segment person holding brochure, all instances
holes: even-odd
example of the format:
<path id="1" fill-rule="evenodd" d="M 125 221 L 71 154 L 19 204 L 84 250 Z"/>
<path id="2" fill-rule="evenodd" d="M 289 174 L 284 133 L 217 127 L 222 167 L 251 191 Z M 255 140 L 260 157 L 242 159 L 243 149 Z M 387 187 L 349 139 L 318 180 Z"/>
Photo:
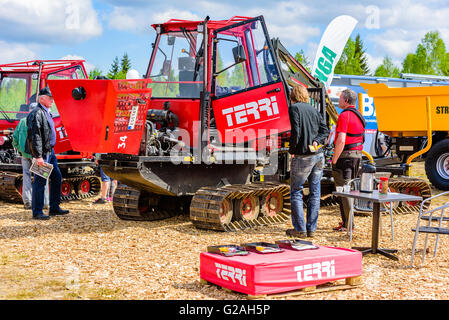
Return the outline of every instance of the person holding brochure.
<path id="1" fill-rule="evenodd" d="M 25 152 L 25 145 L 27 137 L 27 132 L 28 130 L 26 122 L 26 118 L 22 118 L 13 133 L 13 145 L 16 150 L 20 153 L 21 157 L 21 161 L 23 177 L 22 186 L 22 197 L 24 204 L 24 208 L 30 210 L 32 209 L 31 202 L 32 204 L 32 182 L 30 168 L 32 164 L 32 159 L 31 155 Z M 44 208 L 48 208 L 49 200 L 49 196 L 48 183 L 45 189 Z M 38 104 L 32 103 L 30 107 L 33 108 Z"/>
<path id="2" fill-rule="evenodd" d="M 27 115 L 27 125 L 28 129 L 25 147 L 25 152 L 29 153 L 38 166 L 44 166 L 49 163 L 54 167 L 49 177 L 49 215 L 43 214 L 44 200 L 44 191 L 47 179 L 35 174 L 32 186 L 32 209 L 33 219 L 47 220 L 52 216 L 68 214 L 69 210 L 63 210 L 60 206 L 62 176 L 58 166 L 58 162 L 53 149 L 56 143 L 56 132 L 50 110 L 54 102 L 52 94 L 47 86 L 39 91 L 38 105 Z"/>

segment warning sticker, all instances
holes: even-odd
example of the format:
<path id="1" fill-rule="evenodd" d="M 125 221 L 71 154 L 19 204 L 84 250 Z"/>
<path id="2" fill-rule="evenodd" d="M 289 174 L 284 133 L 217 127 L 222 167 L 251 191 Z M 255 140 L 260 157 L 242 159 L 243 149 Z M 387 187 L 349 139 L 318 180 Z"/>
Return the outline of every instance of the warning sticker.
<path id="1" fill-rule="evenodd" d="M 138 105 L 134 105 L 131 110 L 131 114 L 130 114 L 128 126 L 128 130 L 133 130 L 135 125 L 138 113 L 138 109 L 139 109 Z"/>

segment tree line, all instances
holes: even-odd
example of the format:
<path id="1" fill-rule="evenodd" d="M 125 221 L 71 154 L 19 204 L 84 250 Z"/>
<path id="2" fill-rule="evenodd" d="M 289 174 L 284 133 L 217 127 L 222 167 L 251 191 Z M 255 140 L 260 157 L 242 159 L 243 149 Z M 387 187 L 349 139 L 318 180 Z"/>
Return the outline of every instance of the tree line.
<path id="1" fill-rule="evenodd" d="M 417 46 L 415 52 L 408 53 L 402 62 L 401 66 L 395 65 L 389 56 L 385 56 L 381 64 L 374 70 L 370 70 L 367 61 L 366 50 L 359 34 L 356 35 L 355 39 L 349 38 L 344 49 L 340 59 L 335 68 L 334 74 L 364 75 L 399 78 L 401 73 L 408 73 L 430 75 L 449 76 L 449 52 L 446 52 L 446 46 L 438 31 L 431 31 L 426 33 Z M 312 66 L 309 60 L 302 50 L 296 54 L 294 57 L 310 71 Z"/>
<path id="2" fill-rule="evenodd" d="M 125 53 L 119 61 L 118 55 L 115 57 L 107 74 L 104 75 L 102 70 L 96 68 L 90 71 L 88 75 L 89 79 L 94 79 L 100 77 L 106 77 L 110 79 L 125 79 L 127 73 L 131 68 L 131 62 L 129 58 L 127 53 Z"/>

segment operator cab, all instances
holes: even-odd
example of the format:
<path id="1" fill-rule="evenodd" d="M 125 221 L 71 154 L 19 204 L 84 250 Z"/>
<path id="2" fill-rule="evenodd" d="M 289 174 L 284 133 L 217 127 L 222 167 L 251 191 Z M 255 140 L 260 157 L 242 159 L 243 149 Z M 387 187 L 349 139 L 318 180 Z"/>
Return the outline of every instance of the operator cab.
<path id="1" fill-rule="evenodd" d="M 198 146 L 197 130 L 213 129 L 215 144 L 239 144 L 290 130 L 287 100 L 288 89 L 282 80 L 280 71 L 263 18 L 263 16 L 253 18 L 245 17 L 234 17 L 228 20 L 214 21 L 189 21 L 173 19 L 163 24 L 153 25 L 157 34 L 147 72 L 146 77 L 152 79 L 151 109 L 165 109 L 168 104 L 171 111 L 178 116 L 180 128 L 192 133 L 189 145 L 194 147 Z M 201 121 L 200 127 L 193 127 L 195 122 Z M 210 137 L 202 137 L 203 141 L 211 141 Z M 244 132 L 235 136 L 236 130 Z M 202 91 L 205 99 L 200 100 Z M 269 129 L 277 132 L 268 133 Z"/>
<path id="2" fill-rule="evenodd" d="M 36 100 L 37 86 L 41 88 L 46 86 L 46 80 L 51 79 L 87 79 L 86 73 L 79 61 L 74 62 L 69 60 L 60 62 L 48 61 L 33 61 L 0 65 L 0 122 L 6 121 L 11 123 L 27 116 Z M 52 112 L 53 116 L 58 115 L 57 107 L 53 107 Z M 43 63 L 39 75 L 39 62 Z"/>

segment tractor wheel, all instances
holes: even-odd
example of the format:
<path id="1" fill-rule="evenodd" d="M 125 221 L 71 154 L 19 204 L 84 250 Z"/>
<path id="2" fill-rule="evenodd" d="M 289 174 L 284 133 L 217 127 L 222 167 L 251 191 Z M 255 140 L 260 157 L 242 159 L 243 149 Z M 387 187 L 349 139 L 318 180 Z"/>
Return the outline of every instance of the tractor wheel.
<path id="1" fill-rule="evenodd" d="M 79 195 L 88 195 L 91 190 L 91 184 L 89 180 L 88 179 L 84 179 L 79 183 L 77 191 Z"/>
<path id="2" fill-rule="evenodd" d="M 235 199 L 234 208 L 234 213 L 237 220 L 243 220 L 250 221 L 255 220 L 258 218 L 260 210 L 259 200 L 258 196 L 250 195 L 245 198 L 239 199 Z"/>
<path id="3" fill-rule="evenodd" d="M 63 180 L 61 184 L 61 196 L 64 197 L 69 197 L 72 192 L 73 188 L 71 182 L 67 181 L 68 180 Z"/>
<path id="4" fill-rule="evenodd" d="M 429 151 L 426 157 L 425 164 L 425 168 L 426 174 L 430 182 L 438 189 L 445 191 L 449 190 L 449 139 L 444 139 L 435 144 Z"/>

